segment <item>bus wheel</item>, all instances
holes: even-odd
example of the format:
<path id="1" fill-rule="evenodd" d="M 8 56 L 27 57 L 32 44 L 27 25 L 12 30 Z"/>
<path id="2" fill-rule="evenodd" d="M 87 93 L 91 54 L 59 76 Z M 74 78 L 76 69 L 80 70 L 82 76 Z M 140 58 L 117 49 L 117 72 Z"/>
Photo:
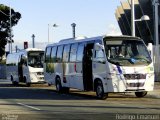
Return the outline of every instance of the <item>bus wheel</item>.
<path id="1" fill-rule="evenodd" d="M 96 94 L 98 98 L 103 100 L 107 98 L 108 97 L 108 93 L 104 93 L 103 85 L 101 81 L 98 81 L 96 87 Z"/>
<path id="2" fill-rule="evenodd" d="M 143 97 L 147 95 L 147 91 L 143 91 L 145 92 L 135 92 L 136 97 Z"/>
<path id="3" fill-rule="evenodd" d="M 58 92 L 62 92 L 62 86 L 60 80 L 60 78 L 58 76 L 56 79 L 56 91 Z"/>
<path id="4" fill-rule="evenodd" d="M 27 87 L 30 87 L 31 85 L 31 83 L 27 82 L 27 80 L 25 76 L 23 79 L 26 84 Z"/>

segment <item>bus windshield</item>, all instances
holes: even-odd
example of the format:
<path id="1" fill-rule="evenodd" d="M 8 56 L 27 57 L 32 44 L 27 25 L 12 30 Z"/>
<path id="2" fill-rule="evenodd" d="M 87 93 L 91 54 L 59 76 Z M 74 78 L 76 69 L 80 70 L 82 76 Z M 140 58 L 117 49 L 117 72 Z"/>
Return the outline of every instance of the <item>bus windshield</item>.
<path id="1" fill-rule="evenodd" d="M 122 39 L 104 39 L 104 44 L 107 58 L 110 63 L 121 66 L 127 66 L 144 65 L 148 65 L 152 62 L 148 51 L 142 40 L 132 40 L 128 39 L 127 41 L 126 37 L 124 40 Z"/>
<path id="2" fill-rule="evenodd" d="M 43 60 L 44 52 L 42 51 L 32 51 L 28 52 L 28 65 L 35 68 L 43 68 Z"/>

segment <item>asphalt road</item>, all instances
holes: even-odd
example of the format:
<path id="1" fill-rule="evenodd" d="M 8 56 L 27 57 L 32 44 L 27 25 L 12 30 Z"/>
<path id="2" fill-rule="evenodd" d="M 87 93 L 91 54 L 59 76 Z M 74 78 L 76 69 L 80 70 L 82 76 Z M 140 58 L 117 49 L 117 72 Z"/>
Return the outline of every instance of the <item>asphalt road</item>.
<path id="1" fill-rule="evenodd" d="M 143 98 L 137 98 L 132 94 L 109 94 L 109 98 L 105 100 L 96 100 L 95 93 L 91 92 L 83 92 L 75 90 L 71 90 L 70 94 L 60 94 L 55 91 L 55 87 L 53 86 L 48 87 L 47 85 L 33 85 L 30 87 L 26 87 L 25 85 L 21 85 L 17 87 L 12 86 L 9 81 L 4 82 L 0 80 L 0 119 L 3 120 L 136 120 L 134 119 L 143 120 L 160 120 L 160 99 L 155 97 L 147 96 Z"/>

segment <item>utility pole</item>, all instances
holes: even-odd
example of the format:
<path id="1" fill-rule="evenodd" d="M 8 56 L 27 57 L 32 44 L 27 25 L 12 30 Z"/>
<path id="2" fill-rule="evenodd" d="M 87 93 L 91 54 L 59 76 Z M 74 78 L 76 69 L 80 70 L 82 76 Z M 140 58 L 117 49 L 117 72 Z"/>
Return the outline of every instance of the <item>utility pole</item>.
<path id="1" fill-rule="evenodd" d="M 134 0 L 131 0 L 131 24 L 132 32 L 132 36 L 135 36 L 135 13 L 134 4 Z"/>
<path id="2" fill-rule="evenodd" d="M 158 32 L 159 34 L 158 27 L 158 15 L 159 17 L 158 13 L 158 9 L 159 1 L 157 0 L 153 0 L 154 12 L 154 36 L 155 50 L 155 71 L 156 75 L 155 73 L 156 77 L 156 80 L 158 80 L 159 68 L 158 61 L 159 63 L 159 36 Z"/>

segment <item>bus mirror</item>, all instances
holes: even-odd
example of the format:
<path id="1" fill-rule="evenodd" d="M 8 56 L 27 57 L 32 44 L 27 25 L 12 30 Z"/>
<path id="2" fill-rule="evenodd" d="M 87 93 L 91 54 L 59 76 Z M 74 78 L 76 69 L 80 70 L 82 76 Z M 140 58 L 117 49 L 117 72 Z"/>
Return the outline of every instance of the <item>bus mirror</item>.
<path id="1" fill-rule="evenodd" d="M 104 47 L 104 46 L 98 43 L 96 43 L 95 46 L 95 50 L 97 51 L 105 48 Z"/>
<path id="2" fill-rule="evenodd" d="M 26 55 L 22 55 L 22 59 L 25 60 L 27 60 L 27 56 Z"/>

